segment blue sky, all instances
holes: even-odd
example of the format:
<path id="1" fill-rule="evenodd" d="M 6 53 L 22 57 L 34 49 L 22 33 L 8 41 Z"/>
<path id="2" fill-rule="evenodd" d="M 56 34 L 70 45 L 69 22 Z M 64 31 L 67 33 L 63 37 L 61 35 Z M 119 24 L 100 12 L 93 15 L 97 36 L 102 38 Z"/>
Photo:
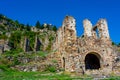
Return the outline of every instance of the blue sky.
<path id="1" fill-rule="evenodd" d="M 55 26 L 60 27 L 62 24 L 63 20 L 66 15 L 70 15 L 74 17 L 76 20 L 77 35 L 79 36 L 83 34 L 83 23 L 82 25 L 83 20 L 87 18 L 95 25 L 100 18 L 106 18 L 108 22 L 108 25 L 111 39 L 113 40 L 111 41 L 118 42 L 116 43 L 120 42 L 120 6 L 120 0 L 1 0 L 0 3 L 0 13 L 1 13 L 12 19 L 17 20 L 21 23 L 27 24 L 28 23 L 31 25 L 35 25 L 36 21 L 39 20 L 41 24 L 42 23 L 47 23 L 57 25 Z"/>

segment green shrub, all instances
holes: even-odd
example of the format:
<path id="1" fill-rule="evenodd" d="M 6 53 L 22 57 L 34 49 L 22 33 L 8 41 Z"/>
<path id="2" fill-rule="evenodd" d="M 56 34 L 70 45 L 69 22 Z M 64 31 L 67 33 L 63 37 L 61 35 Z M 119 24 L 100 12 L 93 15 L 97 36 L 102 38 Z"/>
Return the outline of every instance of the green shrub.
<path id="1" fill-rule="evenodd" d="M 56 72 L 56 67 L 52 65 L 48 65 L 45 71 L 54 72 Z"/>
<path id="2" fill-rule="evenodd" d="M 37 52 L 37 56 L 38 55 L 42 57 L 46 57 L 48 53 L 46 52 L 41 51 Z"/>
<path id="3" fill-rule="evenodd" d="M 1 36 L 0 34 L 0 39 L 2 39 L 6 40 L 8 37 L 6 35 L 2 34 Z"/>
<path id="4" fill-rule="evenodd" d="M 49 41 L 51 41 L 55 39 L 53 38 L 55 37 L 51 36 L 49 37 Z"/>
<path id="5" fill-rule="evenodd" d="M 65 71 L 65 69 L 63 68 L 58 69 L 61 71 Z"/>
<path id="6" fill-rule="evenodd" d="M 57 60 L 53 59 L 55 60 L 52 60 L 53 63 L 57 63 Z"/>
<path id="7" fill-rule="evenodd" d="M 0 69 L 3 71 L 9 71 L 10 67 L 13 63 L 10 61 L 6 59 L 0 59 Z"/>
<path id="8" fill-rule="evenodd" d="M 21 31 L 14 31 L 16 32 L 12 33 L 9 39 L 9 46 L 13 48 L 14 49 L 16 49 L 20 47 L 20 45 L 22 33 Z"/>
<path id="9" fill-rule="evenodd" d="M 46 49 L 48 51 L 50 51 L 52 46 L 52 45 L 53 44 L 49 43 Z"/>
<path id="10" fill-rule="evenodd" d="M 1 25 L 0 26 L 0 30 L 3 31 L 5 30 L 5 26 Z"/>
<path id="11" fill-rule="evenodd" d="M 24 51 L 20 48 L 16 48 L 18 49 L 11 49 L 10 51 L 6 51 L 4 52 L 6 56 L 12 55 L 13 56 L 18 56 L 15 54 L 19 54 L 19 53 Z"/>
<path id="12" fill-rule="evenodd" d="M 56 72 L 56 68 L 53 66 L 52 66 L 47 69 L 51 72 Z"/>
<path id="13" fill-rule="evenodd" d="M 115 76 L 111 77 L 107 79 L 104 80 L 120 80 L 120 77 L 118 76 Z"/>
<path id="14" fill-rule="evenodd" d="M 0 70 L 5 71 L 9 71 L 7 70 L 8 68 L 4 65 L 0 65 Z"/>
<path id="15" fill-rule="evenodd" d="M 17 58 L 16 56 L 14 59 L 14 64 L 12 65 L 19 65 L 20 63 L 20 62 Z"/>

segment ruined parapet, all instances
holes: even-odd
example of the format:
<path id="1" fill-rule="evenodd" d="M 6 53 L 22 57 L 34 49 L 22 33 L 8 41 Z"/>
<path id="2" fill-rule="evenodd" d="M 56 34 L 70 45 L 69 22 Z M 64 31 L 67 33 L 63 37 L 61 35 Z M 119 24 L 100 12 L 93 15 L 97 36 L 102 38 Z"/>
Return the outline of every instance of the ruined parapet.
<path id="1" fill-rule="evenodd" d="M 97 26 L 94 26 L 92 29 L 92 35 L 94 39 L 97 39 L 98 38 L 97 34 L 96 30 L 97 32 Z"/>
<path id="2" fill-rule="evenodd" d="M 92 23 L 87 19 L 86 18 L 83 22 L 84 30 L 84 36 L 87 37 L 91 37 L 92 35 Z"/>
<path id="3" fill-rule="evenodd" d="M 54 50 L 58 50 L 56 52 L 57 56 L 56 56 L 58 60 L 60 60 L 59 64 L 60 64 L 61 67 L 66 69 L 67 68 L 67 64 L 66 66 L 65 64 L 68 58 L 66 55 L 77 53 L 74 51 L 77 51 L 76 45 L 77 47 L 76 42 L 77 38 L 76 33 L 76 24 L 75 19 L 71 16 L 66 16 L 64 20 L 63 21 L 62 27 L 59 28 L 57 32 L 56 38 L 56 42 L 54 44 Z"/>
<path id="4" fill-rule="evenodd" d="M 63 25 L 62 26 L 72 30 L 76 30 L 75 27 L 76 23 L 74 18 L 71 16 L 66 16 L 63 22 Z"/>
<path id="5" fill-rule="evenodd" d="M 72 50 L 73 52 L 76 48 L 76 42 L 77 38 L 76 33 L 76 24 L 75 19 L 71 16 L 66 16 L 63 22 L 63 27 L 62 25 L 63 29 L 64 33 L 63 31 L 63 39 L 64 37 L 63 41 L 64 39 L 64 44 L 65 52 L 71 54 L 69 53 L 73 53 Z"/>
<path id="6" fill-rule="evenodd" d="M 66 16 L 64 20 L 63 21 L 62 27 L 58 29 L 56 37 L 56 41 L 54 45 L 56 47 L 54 49 L 61 51 L 59 52 L 64 51 L 65 47 L 66 47 L 74 41 L 76 41 L 77 37 L 76 36 L 76 26 L 75 19 L 71 16 Z"/>
<path id="7" fill-rule="evenodd" d="M 100 19 L 97 24 L 98 31 L 99 33 L 99 37 L 104 40 L 109 40 L 110 38 L 108 28 L 107 21 L 104 19 Z"/>
<path id="8" fill-rule="evenodd" d="M 71 16 L 66 16 L 63 22 L 62 28 L 64 29 L 63 32 L 64 30 L 64 34 L 66 34 L 66 37 L 69 36 L 73 38 L 76 38 L 76 24 L 75 19 Z"/>

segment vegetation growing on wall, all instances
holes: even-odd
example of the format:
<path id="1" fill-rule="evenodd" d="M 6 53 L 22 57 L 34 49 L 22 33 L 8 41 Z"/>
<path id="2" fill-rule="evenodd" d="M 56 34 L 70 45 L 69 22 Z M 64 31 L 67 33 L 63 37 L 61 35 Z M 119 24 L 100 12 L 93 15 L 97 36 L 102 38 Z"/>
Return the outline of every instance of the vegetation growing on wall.
<path id="1" fill-rule="evenodd" d="M 10 19 L 7 17 L 1 14 L 0 15 L 0 39 L 8 40 L 10 42 L 8 43 L 12 50 L 13 49 L 22 48 L 20 47 L 24 48 L 21 45 L 22 41 L 24 43 L 25 36 L 30 42 L 30 47 L 33 51 L 33 49 L 35 45 L 35 38 L 36 36 L 41 40 L 43 41 L 40 41 L 44 43 L 45 42 L 45 38 L 47 38 L 49 42 L 48 45 L 49 46 L 45 49 L 49 51 L 51 50 L 51 46 L 54 38 L 55 36 L 54 32 L 53 34 L 52 31 L 56 32 L 57 31 L 57 27 L 53 25 L 46 24 L 46 27 L 43 23 L 42 25 L 38 20 L 35 25 L 35 26 L 38 30 L 37 32 L 35 31 L 31 31 L 32 26 L 28 24 L 24 25 L 26 24 L 21 24 L 19 21 Z M 43 30 L 43 32 L 39 32 L 39 30 Z M 47 28 L 47 32 L 46 30 Z M 43 44 L 42 45 L 43 47 Z"/>

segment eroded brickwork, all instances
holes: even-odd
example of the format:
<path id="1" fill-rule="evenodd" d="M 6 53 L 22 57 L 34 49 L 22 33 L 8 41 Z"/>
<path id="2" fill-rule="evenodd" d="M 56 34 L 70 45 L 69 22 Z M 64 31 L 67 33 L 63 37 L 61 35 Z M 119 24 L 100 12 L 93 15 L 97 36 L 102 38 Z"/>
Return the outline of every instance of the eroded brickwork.
<path id="1" fill-rule="evenodd" d="M 113 50 L 110 38 L 108 29 L 107 22 L 105 19 L 100 19 L 96 25 L 94 26 L 92 26 L 92 23 L 87 19 L 86 18 L 83 22 L 84 32 L 84 36 L 83 34 L 81 38 L 80 36 L 79 39 L 76 35 L 76 23 L 74 18 L 70 16 L 66 16 L 63 22 L 62 28 L 61 26 L 57 32 L 56 41 L 53 46 L 54 50 L 56 50 L 56 51 L 55 55 L 59 58 L 57 58 L 59 61 L 59 66 L 65 69 L 65 71 L 73 72 L 86 73 L 90 73 L 87 71 L 92 70 L 90 71 L 95 70 L 100 72 L 105 72 L 106 74 L 111 72 L 112 70 L 112 66 L 114 59 L 113 54 Z"/>

